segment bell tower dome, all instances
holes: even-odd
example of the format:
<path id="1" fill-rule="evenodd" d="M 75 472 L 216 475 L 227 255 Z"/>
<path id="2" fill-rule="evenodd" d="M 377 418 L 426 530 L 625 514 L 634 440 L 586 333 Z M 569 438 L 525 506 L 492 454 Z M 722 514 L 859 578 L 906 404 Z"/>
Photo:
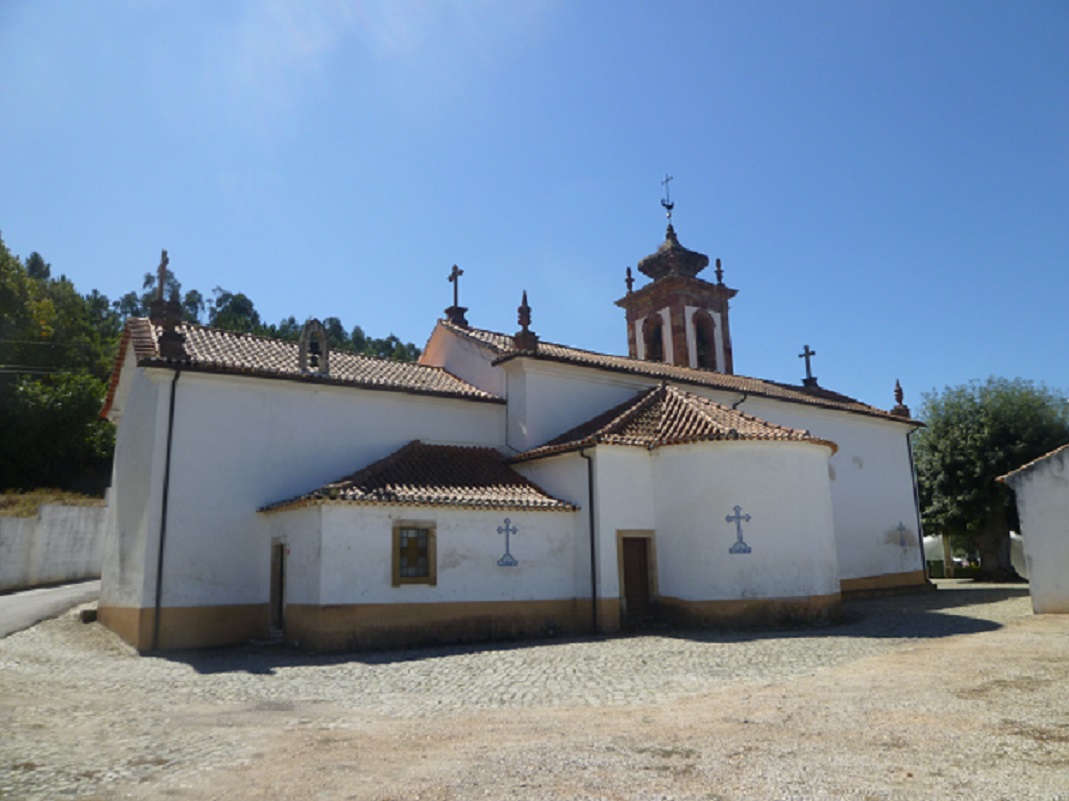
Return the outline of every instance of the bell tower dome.
<path id="1" fill-rule="evenodd" d="M 729 374 L 734 373 L 729 322 L 729 301 L 738 291 L 724 285 L 720 259 L 716 260 L 716 284 L 696 277 L 709 263 L 709 257 L 681 246 L 671 221 L 671 202 L 663 201 L 669 219 L 665 240 L 656 252 L 640 260 L 637 269 L 653 281 L 635 291 L 630 267 L 627 271 L 627 294 L 615 303 L 626 312 L 629 356 L 634 359 L 663 362 L 686 367 L 712 370 Z"/>

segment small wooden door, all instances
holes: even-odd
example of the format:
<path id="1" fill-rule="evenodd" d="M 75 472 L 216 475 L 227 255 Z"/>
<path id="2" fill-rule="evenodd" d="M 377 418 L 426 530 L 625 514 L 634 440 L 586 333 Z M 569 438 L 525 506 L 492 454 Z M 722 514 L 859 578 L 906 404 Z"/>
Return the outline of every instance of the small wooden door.
<path id="1" fill-rule="evenodd" d="M 622 547 L 625 613 L 627 623 L 634 623 L 649 619 L 652 612 L 651 601 L 650 576 L 649 539 L 644 537 L 625 537 L 622 541 Z"/>
<path id="2" fill-rule="evenodd" d="M 283 634 L 285 626 L 285 600 L 286 544 L 277 543 L 272 546 L 270 599 L 271 625 L 272 632 L 276 634 Z"/>

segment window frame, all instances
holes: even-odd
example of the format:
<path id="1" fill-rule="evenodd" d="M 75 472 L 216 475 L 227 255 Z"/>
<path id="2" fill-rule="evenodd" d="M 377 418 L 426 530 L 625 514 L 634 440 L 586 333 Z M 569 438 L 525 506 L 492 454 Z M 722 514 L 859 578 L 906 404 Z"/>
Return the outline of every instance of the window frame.
<path id="1" fill-rule="evenodd" d="M 432 521 L 422 520 L 395 520 L 392 525 L 392 586 L 397 587 L 405 585 L 423 585 L 436 586 L 437 582 L 436 523 Z M 402 532 L 407 530 L 416 530 L 425 531 L 427 535 L 427 576 L 401 576 L 401 546 Z"/>

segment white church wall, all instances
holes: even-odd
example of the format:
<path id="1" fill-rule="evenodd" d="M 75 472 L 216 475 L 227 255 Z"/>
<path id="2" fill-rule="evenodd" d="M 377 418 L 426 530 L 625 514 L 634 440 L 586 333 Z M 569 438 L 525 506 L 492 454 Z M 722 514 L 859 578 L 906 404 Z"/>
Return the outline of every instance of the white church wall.
<path id="1" fill-rule="evenodd" d="M 290 510 L 284 513 L 262 515 L 268 546 L 285 545 L 284 588 L 284 603 L 318 605 L 321 601 L 322 528 L 325 506 L 314 505 Z M 256 572 L 263 576 L 269 587 L 272 555 L 270 547 L 264 547 L 249 555 L 250 572 Z"/>
<path id="2" fill-rule="evenodd" d="M 638 378 L 532 359 L 521 358 L 508 361 L 503 366 L 508 376 L 509 418 L 508 445 L 520 452 L 539 446 L 576 426 L 634 397 L 637 392 L 655 382 Z"/>
<path id="3" fill-rule="evenodd" d="M 384 604 L 449 603 L 483 601 L 526 601 L 575 598 L 577 591 L 572 561 L 578 514 L 571 512 L 457 509 L 446 507 L 398 507 L 340 504 L 323 506 L 322 590 L 321 604 Z M 392 584 L 393 526 L 400 522 L 432 525 L 435 531 L 437 576 L 435 584 Z M 507 517 L 510 529 L 508 549 L 516 565 L 499 565 L 506 553 L 505 521 Z"/>
<path id="4" fill-rule="evenodd" d="M 869 579 L 896 576 L 914 582 L 923 582 L 923 565 L 907 435 L 908 426 L 866 416 L 773 401 L 761 398 L 749 398 L 739 409 L 772 422 L 810 431 L 815 436 L 835 442 L 839 448 L 827 468 L 830 477 L 840 575 L 846 589 L 867 589 Z"/>
<path id="5" fill-rule="evenodd" d="M 1069 613 L 1069 447 L 1049 455 L 1041 461 L 1007 477 L 1006 481 L 1015 492 L 1033 607 L 1035 613 Z"/>
<path id="6" fill-rule="evenodd" d="M 513 469 L 533 482 L 551 496 L 574 504 L 579 510 L 575 516 L 575 534 L 572 548 L 573 570 L 579 594 L 589 596 L 591 592 L 590 581 L 590 515 L 587 462 L 577 451 L 557 456 L 513 464 Z"/>
<path id="7" fill-rule="evenodd" d="M 799 443 L 722 442 L 660 448 L 653 455 L 657 516 L 657 552 L 661 594 L 691 601 L 772 599 L 838 595 L 839 585 L 830 490 L 827 483 L 827 448 Z M 740 509 L 743 540 L 750 552 L 736 553 L 738 529 L 734 520 L 736 506 Z"/>
<path id="8" fill-rule="evenodd" d="M 661 512 L 657 504 L 649 452 L 644 448 L 600 445 L 594 450 L 595 460 L 597 551 L 599 597 L 617 599 L 621 593 L 617 541 L 617 531 L 658 530 Z M 655 545 L 659 559 L 659 538 Z"/>
<path id="9" fill-rule="evenodd" d="M 505 377 L 504 372 L 499 368 L 491 365 L 494 356 L 490 350 L 469 339 L 457 335 L 447 330 L 439 323 L 435 327 L 427 344 L 419 360 L 421 364 L 443 368 L 482 390 L 503 398 L 506 394 Z"/>
<path id="10" fill-rule="evenodd" d="M 148 537 L 147 532 L 159 533 L 161 493 L 169 399 L 169 374 L 131 369 L 131 388 L 117 432 L 112 479 L 112 488 L 106 521 L 102 557 L 101 607 L 139 607 L 151 604 L 154 592 L 156 548 L 154 537 Z"/>
<path id="11" fill-rule="evenodd" d="M 500 440 L 503 426 L 502 405 L 308 383 L 183 373 L 178 382 L 171 475 L 171 497 L 186 500 L 172 505 L 169 513 L 164 606 L 247 604 L 267 602 L 268 570 L 248 570 L 249 561 L 266 564 L 269 548 L 259 507 L 294 496 L 350 473 L 389 454 L 413 439 L 492 446 Z"/>

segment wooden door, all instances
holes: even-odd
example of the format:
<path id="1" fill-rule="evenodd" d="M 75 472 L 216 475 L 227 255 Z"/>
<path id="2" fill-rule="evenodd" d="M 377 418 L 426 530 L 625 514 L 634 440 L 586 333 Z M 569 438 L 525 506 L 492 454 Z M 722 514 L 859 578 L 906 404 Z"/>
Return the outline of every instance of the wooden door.
<path id="1" fill-rule="evenodd" d="M 650 578 L 649 539 L 644 537 L 625 537 L 622 541 L 622 545 L 625 615 L 628 623 L 633 623 L 648 619 L 652 613 L 651 602 Z"/>

